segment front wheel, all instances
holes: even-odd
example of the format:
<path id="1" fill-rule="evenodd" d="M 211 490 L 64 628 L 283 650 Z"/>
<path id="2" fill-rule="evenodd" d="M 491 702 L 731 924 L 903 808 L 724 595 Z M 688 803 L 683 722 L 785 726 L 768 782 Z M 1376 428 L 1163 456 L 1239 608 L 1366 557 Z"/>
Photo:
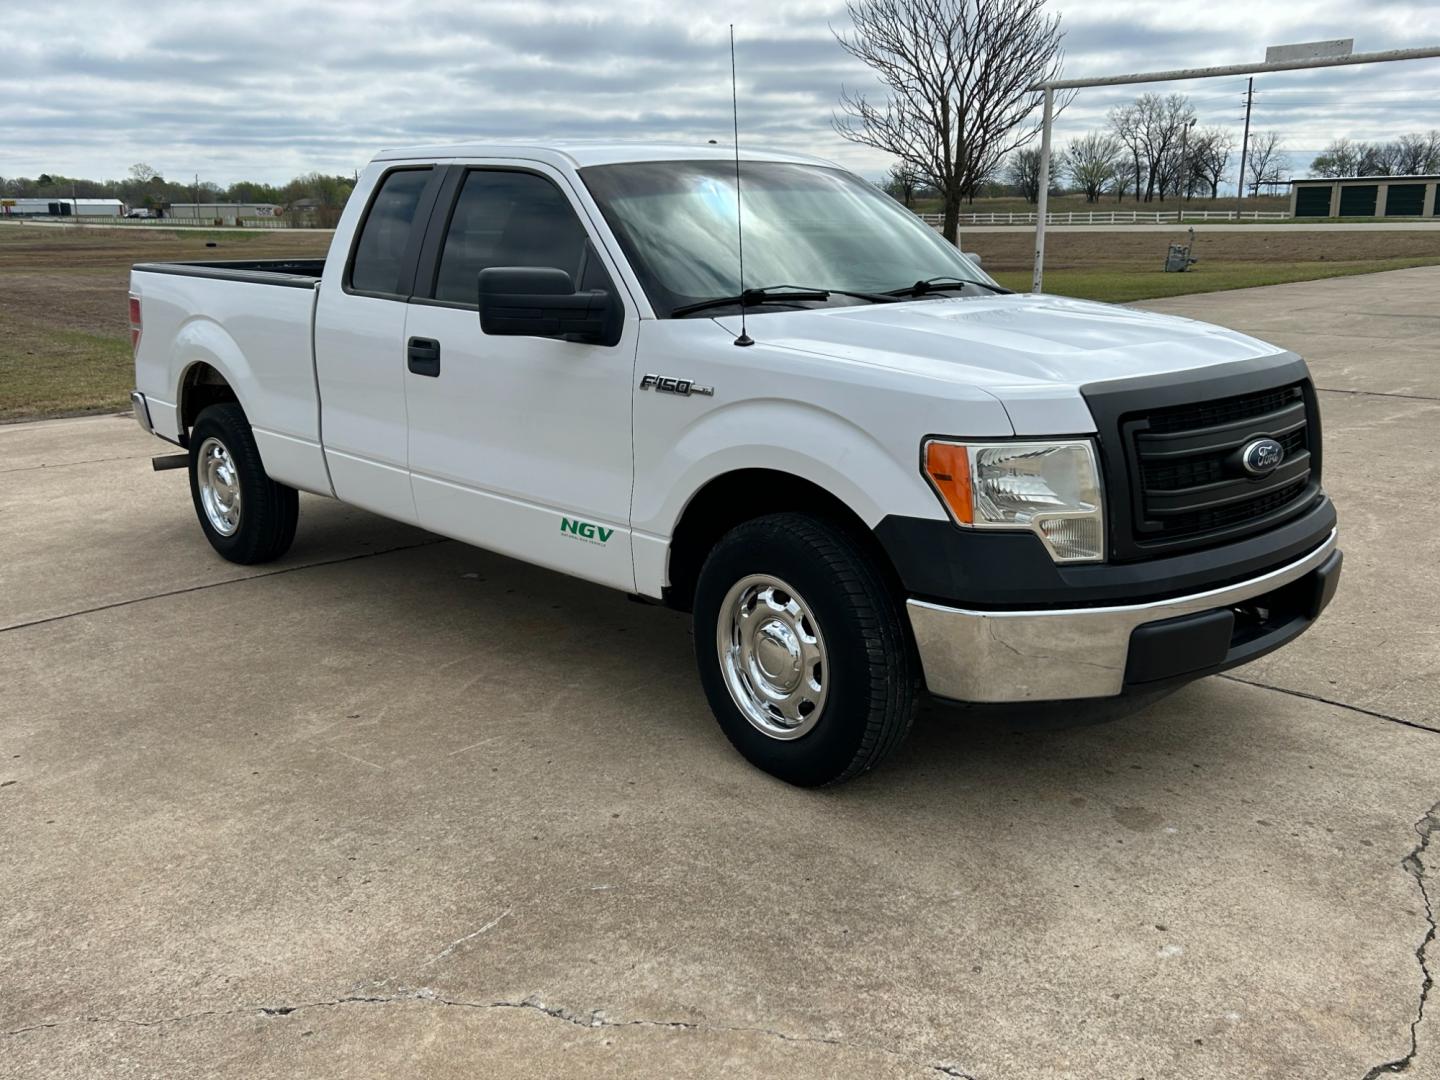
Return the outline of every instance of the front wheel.
<path id="1" fill-rule="evenodd" d="M 698 579 L 694 607 L 696 652 L 701 681 L 714 714 L 731 743 L 753 764 L 789 783 L 814 786 L 847 780 L 875 766 L 901 742 L 912 724 L 919 687 L 918 666 L 894 594 L 864 551 L 845 530 L 808 514 L 780 513 L 745 522 L 724 536 L 706 560 Z"/>
<path id="2" fill-rule="evenodd" d="M 197 516 L 208 541 L 222 557 L 242 565 L 270 561 L 286 552 L 294 539 L 298 520 L 298 491 L 276 482 L 265 473 L 251 428 L 240 405 L 233 403 L 213 404 L 201 411 L 190 433 L 190 485 Z"/>

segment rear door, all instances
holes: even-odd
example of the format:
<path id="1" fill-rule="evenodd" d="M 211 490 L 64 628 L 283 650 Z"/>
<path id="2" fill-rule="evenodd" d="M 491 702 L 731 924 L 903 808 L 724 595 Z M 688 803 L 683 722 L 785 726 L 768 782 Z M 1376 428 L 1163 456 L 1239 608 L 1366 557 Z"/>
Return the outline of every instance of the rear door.
<path id="1" fill-rule="evenodd" d="M 381 173 L 364 210 L 347 257 L 328 261 L 315 313 L 315 355 L 321 402 L 322 436 L 332 486 L 340 499 L 396 519 L 413 522 L 417 520 L 408 471 L 405 389 L 405 319 L 426 222 L 446 170 L 432 165 L 397 165 Z"/>
<path id="2" fill-rule="evenodd" d="M 509 161 L 479 166 L 454 166 L 435 209 L 405 327 L 411 357 L 405 377 L 409 425 L 409 464 L 419 523 L 434 531 L 578 576 L 628 590 L 634 587 L 629 518 L 632 479 L 631 406 L 638 312 L 563 173 L 537 162 Z M 484 335 L 479 324 L 477 278 L 482 269 L 496 266 L 558 267 L 570 273 L 578 288 L 619 289 L 625 312 L 624 331 L 617 345 L 605 346 L 538 337 Z"/>

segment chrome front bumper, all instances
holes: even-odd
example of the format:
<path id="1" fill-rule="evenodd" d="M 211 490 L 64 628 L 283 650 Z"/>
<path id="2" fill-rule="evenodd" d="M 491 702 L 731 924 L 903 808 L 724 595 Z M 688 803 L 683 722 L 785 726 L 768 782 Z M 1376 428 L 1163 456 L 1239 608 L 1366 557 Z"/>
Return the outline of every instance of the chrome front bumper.
<path id="1" fill-rule="evenodd" d="M 1146 624 L 1233 607 L 1276 590 L 1320 568 L 1337 548 L 1337 534 L 1333 531 L 1321 545 L 1302 558 L 1264 575 L 1222 588 L 1161 601 L 1130 606 L 1010 611 L 975 611 L 910 600 L 907 608 L 929 690 L 940 697 L 972 702 L 1016 702 L 1111 697 L 1125 690 L 1132 631 Z"/>
<path id="2" fill-rule="evenodd" d="M 144 431 L 148 434 L 153 434 L 154 430 L 145 396 L 137 390 L 132 390 L 130 397 L 135 418 Z"/>

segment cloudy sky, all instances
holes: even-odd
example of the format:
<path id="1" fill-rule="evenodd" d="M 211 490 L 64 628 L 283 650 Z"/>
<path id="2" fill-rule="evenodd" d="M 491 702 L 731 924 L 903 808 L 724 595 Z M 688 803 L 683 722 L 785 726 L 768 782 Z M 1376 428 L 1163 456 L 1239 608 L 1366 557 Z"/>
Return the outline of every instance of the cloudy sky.
<path id="1" fill-rule="evenodd" d="M 730 3 L 576 0 L 417 0 L 220 4 L 150 0 L 69 0 L 64 5 L 8 4 L 0 44 L 0 177 L 54 172 L 95 178 L 118 177 L 140 160 L 173 178 L 194 175 L 223 184 L 244 178 L 280 182 L 305 171 L 351 172 L 381 147 L 460 140 L 725 140 L 730 122 L 727 22 L 735 22 L 739 53 L 742 142 L 818 152 L 874 176 L 889 162 L 837 138 L 828 124 L 841 87 L 866 88 L 870 77 L 836 46 L 830 30 L 849 28 L 843 0 L 735 0 Z M 1440 44 L 1440 4 L 1432 0 L 1315 0 L 1302 4 L 1241 0 L 1051 0 L 1066 30 L 1066 74 L 1076 76 L 1262 60 L 1266 44 L 1354 36 L 1357 51 Z M 1257 80 L 1255 127 L 1280 130 L 1302 167 L 1310 153 L 1333 137 L 1377 138 L 1440 126 L 1440 60 L 1265 76 Z M 1189 92 L 1204 124 L 1241 125 L 1243 77 L 1155 87 Z M 1060 141 L 1101 123 L 1108 107 L 1148 87 L 1083 91 L 1056 130 Z"/>

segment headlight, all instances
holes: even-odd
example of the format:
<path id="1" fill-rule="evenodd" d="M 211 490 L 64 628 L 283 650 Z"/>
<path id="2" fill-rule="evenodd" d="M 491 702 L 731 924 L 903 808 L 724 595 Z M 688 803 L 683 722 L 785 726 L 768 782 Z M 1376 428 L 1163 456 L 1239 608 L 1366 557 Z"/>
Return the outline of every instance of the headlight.
<path id="1" fill-rule="evenodd" d="M 1104 558 L 1104 514 L 1098 466 L 1092 444 L 1086 441 L 1040 442 L 966 443 L 932 440 L 924 446 L 925 472 L 956 522 L 965 527 L 997 529 L 1029 529 L 1038 535 L 1055 561 L 1060 563 L 1098 561 Z"/>

